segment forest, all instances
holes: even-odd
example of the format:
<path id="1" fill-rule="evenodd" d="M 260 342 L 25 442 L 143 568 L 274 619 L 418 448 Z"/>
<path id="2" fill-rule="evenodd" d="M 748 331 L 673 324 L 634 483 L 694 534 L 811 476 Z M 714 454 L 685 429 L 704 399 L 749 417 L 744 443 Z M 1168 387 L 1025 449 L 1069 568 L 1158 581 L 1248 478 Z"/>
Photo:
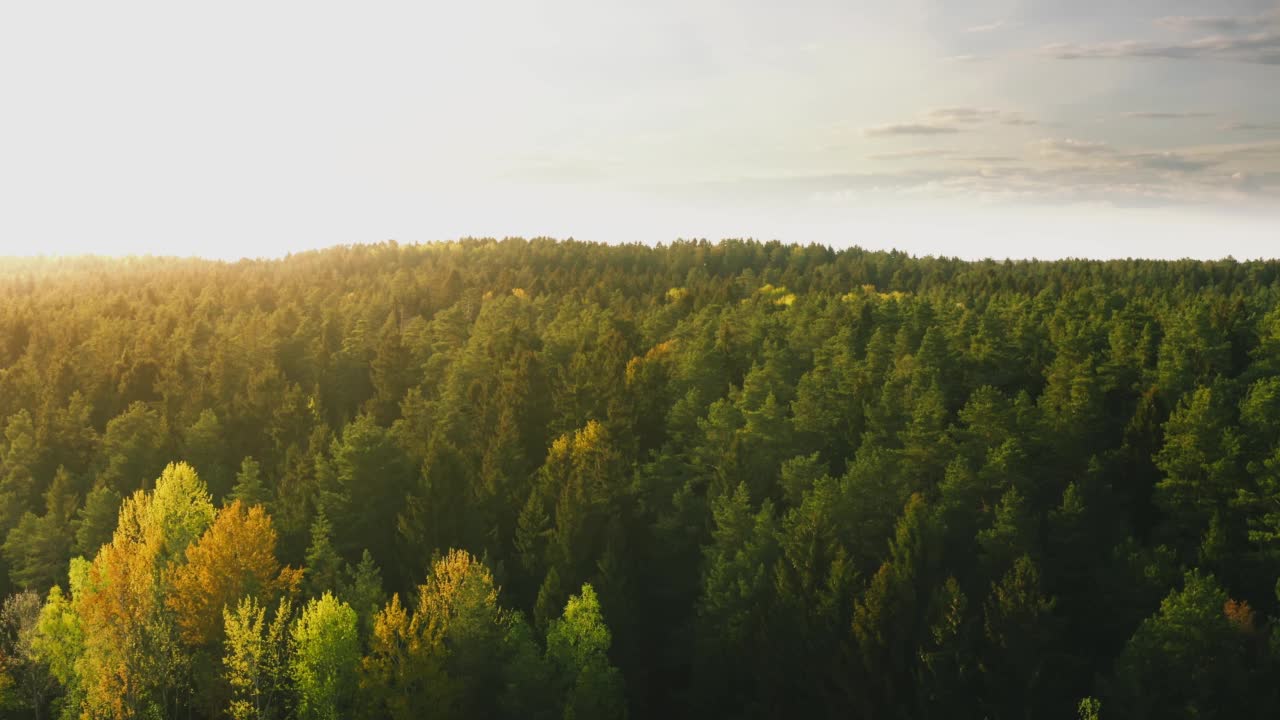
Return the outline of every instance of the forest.
<path id="1" fill-rule="evenodd" d="M 0 716 L 19 718 L 570 718 L 1144 719 L 1277 717 L 1280 699 L 1280 261 L 966 261 L 862 250 L 741 241 L 630 245 L 515 239 L 336 247 L 270 260 L 40 258 L 0 260 Z"/>

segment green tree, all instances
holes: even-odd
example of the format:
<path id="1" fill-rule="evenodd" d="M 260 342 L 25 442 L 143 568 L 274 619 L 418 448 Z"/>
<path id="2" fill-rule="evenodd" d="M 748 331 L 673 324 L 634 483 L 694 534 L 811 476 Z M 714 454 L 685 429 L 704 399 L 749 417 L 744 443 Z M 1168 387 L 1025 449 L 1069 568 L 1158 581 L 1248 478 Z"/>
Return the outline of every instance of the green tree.
<path id="1" fill-rule="evenodd" d="M 909 712 L 917 672 L 918 650 L 924 643 L 926 630 L 922 621 L 928 591 L 933 585 L 938 560 L 937 533 L 923 498 L 917 494 L 909 499 L 898 522 L 888 557 L 876 572 L 862 596 L 855 600 L 851 624 L 853 641 L 862 662 L 862 676 L 868 680 L 861 693 L 864 713 L 877 717 Z"/>
<path id="2" fill-rule="evenodd" d="M 31 509 L 36 496 L 36 481 L 34 474 L 38 461 L 38 448 L 36 444 L 35 429 L 31 415 L 24 409 L 9 417 L 5 423 L 3 453 L 0 463 L 0 528 L 13 528 L 23 514 Z"/>
<path id="3" fill-rule="evenodd" d="M 123 495 L 141 487 L 148 487 L 164 465 L 163 452 L 166 430 L 159 414 L 142 402 L 134 402 L 125 412 L 109 421 L 102 439 L 102 450 L 105 466 L 99 475 L 99 482 Z"/>
<path id="4" fill-rule="evenodd" d="M 219 501 L 231 490 L 232 470 L 225 460 L 229 454 L 227 446 L 227 432 L 217 414 L 212 409 L 204 409 L 196 420 L 184 429 L 181 443 L 182 451 L 186 460 L 195 467 L 205 481 L 214 500 Z"/>
<path id="5" fill-rule="evenodd" d="M 1042 689 L 1046 650 L 1053 642 L 1050 614 L 1055 602 L 1044 595 L 1040 587 L 1039 569 L 1029 556 L 1023 555 L 1015 561 L 1001 579 L 993 584 L 984 608 L 984 627 L 986 644 L 980 660 L 987 687 L 986 699 L 996 717 L 1019 718 L 1042 717 L 1049 709 Z"/>
<path id="6" fill-rule="evenodd" d="M 253 457 L 246 457 L 242 460 L 240 468 L 236 475 L 234 484 L 226 499 L 228 502 L 238 500 L 249 506 L 260 505 L 270 508 L 271 493 L 264 483 L 262 478 L 260 465 Z"/>
<path id="7" fill-rule="evenodd" d="M 1191 571 L 1185 575 L 1182 589 L 1171 592 L 1161 603 L 1157 613 L 1142 622 L 1117 660 L 1109 705 L 1116 705 L 1119 716 L 1135 718 L 1227 718 L 1249 716 L 1263 708 L 1252 706 L 1247 658 L 1250 635 L 1254 630 L 1250 623 L 1232 621 L 1228 596 L 1213 577 Z"/>
<path id="8" fill-rule="evenodd" d="M 311 528 L 311 543 L 306 552 L 305 579 L 304 583 L 307 594 L 315 599 L 327 592 L 335 592 L 342 586 L 347 567 L 334 548 L 332 542 L 332 526 L 326 515 L 322 512 L 316 516 Z"/>
<path id="9" fill-rule="evenodd" d="M 303 608 L 291 627 L 290 634 L 293 652 L 289 665 L 289 673 L 297 693 L 297 716 L 306 720 L 333 720 L 349 716 L 354 706 L 357 669 L 360 657 L 357 615 L 353 609 L 327 592 L 318 599 L 312 599 Z"/>
<path id="10" fill-rule="evenodd" d="M 619 672 L 610 662 L 608 655 L 612 637 L 602 617 L 598 600 L 591 585 L 584 584 L 579 595 L 571 596 L 561 617 L 550 624 L 547 636 L 547 655 L 564 690 L 563 717 L 567 720 L 578 718 L 623 718 L 627 716 L 622 678 Z"/>
<path id="11" fill-rule="evenodd" d="M 467 552 L 454 550 L 436 561 L 425 583 L 418 588 L 417 602 L 411 613 L 400 604 L 398 595 L 376 616 L 369 654 L 362 663 L 362 682 L 372 715 L 399 718 L 422 717 L 425 713 L 447 718 L 496 717 L 513 710 L 519 698 L 536 699 L 539 691 L 533 683 L 543 675 L 532 659 L 526 627 L 497 604 L 498 593 L 489 570 Z M 536 716 L 538 707 L 525 707 L 520 712 Z"/>
<path id="12" fill-rule="evenodd" d="M 362 555 L 361 560 L 349 573 L 349 579 L 343 583 L 340 594 L 341 599 L 351 605 L 356 611 L 360 622 L 361 638 L 367 640 L 372 631 L 375 616 L 386 602 L 386 594 L 383 585 L 381 572 L 369 551 L 365 550 Z"/>
<path id="13" fill-rule="evenodd" d="M 45 494 L 45 514 L 39 517 L 29 512 L 24 514 L 17 527 L 10 531 L 3 546 L 4 555 L 10 566 L 10 574 L 14 584 L 21 588 L 43 591 L 62 580 L 66 565 L 70 558 L 73 538 L 72 528 L 78 500 L 73 493 L 73 483 L 68 472 L 60 466 Z"/>
<path id="14" fill-rule="evenodd" d="M 85 650 L 84 632 L 80 618 L 75 609 L 74 596 L 67 596 L 56 584 L 50 590 L 47 599 L 42 607 L 30 640 L 31 655 L 39 663 L 45 665 L 62 690 L 62 696 L 53 703 L 59 716 L 67 719 L 78 717 L 84 698 L 84 688 L 79 661 Z M 79 592 L 87 569 L 87 561 L 80 559 L 78 573 L 74 563 L 71 584 L 73 594 Z"/>
<path id="15" fill-rule="evenodd" d="M 100 547 L 110 541 L 122 501 L 120 494 L 106 485 L 97 484 L 87 495 L 83 506 L 76 515 L 73 553 L 89 557 L 95 555 Z"/>
<path id="16" fill-rule="evenodd" d="M 290 645 L 292 638 L 289 629 L 293 607 L 283 598 L 268 621 L 268 610 L 252 596 L 246 596 L 234 608 L 226 607 L 223 611 L 224 620 L 225 650 L 223 654 L 224 678 L 233 693 L 226 713 L 236 720 L 264 720 L 285 716 L 290 689 Z"/>
<path id="17" fill-rule="evenodd" d="M 395 556 L 396 526 L 390 519 L 396 516 L 403 498 L 410 488 L 410 475 L 406 459 L 385 428 L 378 426 L 371 415 L 361 415 L 344 428 L 340 439 L 335 441 L 332 448 L 333 470 L 341 498 L 333 509 L 334 516 L 344 518 L 333 538 L 334 546 L 345 559 L 353 560 L 363 548 L 368 548 L 375 558 L 387 559 Z"/>
<path id="18" fill-rule="evenodd" d="M 765 648 L 761 646 L 773 601 L 771 569 L 778 555 L 778 527 L 771 503 L 765 502 L 759 511 L 753 511 L 747 486 L 741 483 L 733 494 L 721 496 L 712 503 L 714 526 L 711 543 L 704 548 L 704 567 L 701 596 L 697 605 L 695 677 L 702 700 L 710 710 L 731 703 L 743 703 L 750 707 L 755 701 L 755 685 L 769 669 Z M 752 677 L 752 689 L 743 693 L 737 679 Z"/>
<path id="19" fill-rule="evenodd" d="M 1156 487 L 1156 501 L 1169 517 L 1169 532 L 1180 548 L 1188 552 L 1198 544 L 1214 515 L 1224 511 L 1235 494 L 1235 479 L 1240 476 L 1237 466 L 1240 438 L 1232 426 L 1220 389 L 1201 387 L 1181 401 L 1164 427 L 1164 444 L 1153 459 L 1165 476 Z"/>

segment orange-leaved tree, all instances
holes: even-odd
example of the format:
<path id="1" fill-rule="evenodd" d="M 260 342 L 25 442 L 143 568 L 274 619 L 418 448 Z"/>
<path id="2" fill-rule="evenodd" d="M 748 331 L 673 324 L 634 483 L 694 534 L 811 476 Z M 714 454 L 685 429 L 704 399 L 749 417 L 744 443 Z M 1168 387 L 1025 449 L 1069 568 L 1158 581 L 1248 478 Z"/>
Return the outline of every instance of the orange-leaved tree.
<path id="1" fill-rule="evenodd" d="M 213 523 L 186 552 L 186 564 L 175 567 L 171 580 L 172 590 L 165 603 L 174 612 L 183 642 L 194 647 L 220 646 L 224 633 L 223 608 L 234 608 L 240 599 L 250 595 L 271 606 L 280 594 L 293 594 L 299 587 L 303 571 L 280 565 L 275 553 L 277 538 L 271 519 L 260 505 L 249 507 L 237 500 L 218 511 Z"/>

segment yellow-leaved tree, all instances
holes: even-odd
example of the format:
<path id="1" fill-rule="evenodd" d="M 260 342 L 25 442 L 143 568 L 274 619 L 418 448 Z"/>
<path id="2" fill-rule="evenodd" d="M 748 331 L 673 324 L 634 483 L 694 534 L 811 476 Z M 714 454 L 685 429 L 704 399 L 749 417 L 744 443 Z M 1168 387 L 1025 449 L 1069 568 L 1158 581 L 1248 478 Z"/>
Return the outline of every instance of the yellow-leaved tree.
<path id="1" fill-rule="evenodd" d="M 301 583 L 302 571 L 280 566 L 275 553 L 277 537 L 270 518 L 261 506 L 248 507 L 238 500 L 219 510 L 212 524 L 185 552 L 186 562 L 173 568 L 168 579 L 170 590 L 165 602 L 177 625 L 180 640 L 189 652 L 198 705 L 212 714 L 226 706 L 230 692 L 219 663 L 224 637 L 224 608 L 235 608 L 244 597 L 256 598 L 265 605 L 273 604 L 283 596 L 292 598 Z"/>
<path id="2" fill-rule="evenodd" d="M 270 604 L 279 595 L 297 592 L 303 570 L 280 566 L 275 553 L 277 538 L 271 519 L 261 506 L 247 507 L 238 500 L 219 510 L 213 523 L 197 541 L 186 550 L 186 563 L 175 568 L 171 576 L 172 591 L 165 603 L 175 612 L 183 641 L 192 646 L 207 646 L 220 643 L 223 638 L 223 608 L 234 607 L 243 596 L 254 596 Z"/>
<path id="3" fill-rule="evenodd" d="M 112 540 L 101 548 L 88 568 L 88 578 L 73 602 L 83 627 L 84 649 L 80 664 L 85 714 L 91 717 L 124 718 L 171 715 L 185 689 L 189 658 L 178 639 L 178 630 L 173 614 L 164 604 L 172 567 L 180 561 L 187 546 L 208 527 L 215 514 L 208 492 L 192 467 L 183 462 L 167 465 L 151 494 L 140 490 L 124 502 Z"/>

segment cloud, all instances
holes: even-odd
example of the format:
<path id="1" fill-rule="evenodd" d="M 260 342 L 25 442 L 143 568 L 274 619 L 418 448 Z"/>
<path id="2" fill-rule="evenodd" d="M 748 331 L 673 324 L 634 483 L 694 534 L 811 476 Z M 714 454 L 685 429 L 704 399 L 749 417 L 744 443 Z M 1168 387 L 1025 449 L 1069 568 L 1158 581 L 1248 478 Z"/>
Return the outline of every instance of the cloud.
<path id="1" fill-rule="evenodd" d="M 950 107 L 931 110 L 927 115 L 934 120 L 945 123 L 973 123 L 982 122 L 991 118 L 998 114 L 998 111 L 971 107 Z"/>
<path id="2" fill-rule="evenodd" d="M 1164 172 L 1176 172 L 1187 173 L 1198 172 L 1221 164 L 1224 159 L 1199 153 L 1194 157 L 1172 151 L 1156 152 L 1124 153 L 1105 143 L 1067 138 L 1063 139 L 1046 139 L 1039 142 L 1042 156 L 1059 159 L 1084 160 L 1092 163 L 1094 167 L 1119 166 Z"/>
<path id="3" fill-rule="evenodd" d="M 1029 126 L 1038 125 L 1039 121 L 1022 116 L 1020 113 L 1012 113 L 1004 116 L 999 120 L 1002 124 L 1014 126 Z"/>
<path id="4" fill-rule="evenodd" d="M 1064 60 L 1133 58 L 1153 58 L 1179 60 L 1209 60 L 1269 65 L 1280 65 L 1280 10 L 1257 16 L 1177 16 L 1161 18 L 1155 22 L 1158 26 L 1182 32 L 1212 33 L 1188 40 L 1162 41 L 1125 40 L 1088 44 L 1057 43 L 1044 46 L 1041 51 L 1045 55 Z"/>
<path id="5" fill-rule="evenodd" d="M 1110 154 L 1115 151 L 1106 143 L 1068 138 L 1040 140 L 1039 144 L 1042 154 L 1050 156 L 1093 156 Z"/>
<path id="6" fill-rule="evenodd" d="M 1117 207 L 1163 207 L 1202 204 L 1247 203 L 1273 204 L 1280 188 L 1273 179 L 1245 173 L 1174 173 L 1142 166 L 1112 163 L 1104 165 L 1079 165 L 1056 168 L 1018 166 L 1000 167 L 964 167 L 891 173 L 836 174 L 810 178 L 793 178 L 772 188 L 801 192 L 817 202 L 865 202 L 869 197 L 898 198 L 922 197 L 957 200 L 967 203 L 1057 205 L 1095 204 Z"/>
<path id="7" fill-rule="evenodd" d="M 945 157 L 953 154 L 952 151 L 936 149 L 917 149 L 911 150 L 870 155 L 868 158 L 874 160 L 890 161 L 937 157 Z"/>
<path id="8" fill-rule="evenodd" d="M 1187 32 L 1239 33 L 1269 26 L 1280 26 L 1280 6 L 1259 15 L 1247 16 L 1168 16 L 1159 18 L 1155 21 L 1156 25 L 1176 31 Z"/>
<path id="9" fill-rule="evenodd" d="M 1013 156 L 999 155 L 962 155 L 952 150 L 922 148 L 907 151 L 883 153 L 869 155 L 867 159 L 882 161 L 892 161 L 931 158 L 950 158 L 960 162 L 987 164 L 1004 164 L 1018 162 L 1019 158 Z"/>
<path id="10" fill-rule="evenodd" d="M 1190 119 L 1212 117 L 1215 113 L 1205 112 L 1156 112 L 1145 111 L 1141 112 L 1127 112 L 1121 113 L 1122 117 L 1137 119 L 1158 119 L 1169 120 Z"/>
<path id="11" fill-rule="evenodd" d="M 1280 141 L 1274 142 L 1249 143 L 1241 144 L 1212 146 L 1196 149 L 1197 155 L 1214 157 L 1222 162 L 1237 165 L 1246 165 L 1255 169 L 1275 168 L 1280 171 Z"/>
<path id="12" fill-rule="evenodd" d="M 967 33 L 985 33 L 995 31 L 1006 27 L 1006 23 L 1003 19 L 995 22 L 968 27 L 962 32 Z"/>
<path id="13" fill-rule="evenodd" d="M 1280 65 L 1280 32 L 1269 31 L 1240 37 L 1212 36 L 1185 43 L 1156 43 L 1133 41 L 1124 41 L 1086 45 L 1066 44 L 1056 44 L 1045 46 L 1043 52 L 1052 57 L 1063 60 L 1133 58 L 1155 58 L 1179 60 L 1201 59 L 1270 65 Z"/>
<path id="14" fill-rule="evenodd" d="M 948 57 L 944 59 L 954 62 L 982 62 L 990 60 L 991 56 L 970 54 L 962 54 Z"/>
<path id="15" fill-rule="evenodd" d="M 1259 18 L 1251 17 L 1223 16 L 1166 16 L 1156 20 L 1157 25 L 1180 31 L 1188 31 L 1235 32 L 1257 26 Z"/>
<path id="16" fill-rule="evenodd" d="M 872 157 L 878 159 L 943 158 L 937 160 L 878 166 L 877 170 L 751 179 L 725 185 L 725 191 L 736 196 L 797 197 L 816 203 L 890 203 L 917 198 L 973 204 L 1092 205 L 1163 208 L 1190 206 L 1269 208 L 1280 207 L 1280 141 L 1171 147 L 1162 151 L 1128 148 L 1088 139 L 1066 137 L 1042 139 L 1031 143 L 1022 157 L 998 155 L 982 156 L 960 149 L 915 148 Z"/>
<path id="17" fill-rule="evenodd" d="M 988 122 L 997 122 L 1008 125 L 1036 125 L 1037 121 L 1025 117 L 1021 112 L 1011 111 L 1004 111 L 996 109 L 971 107 L 948 107 L 935 109 L 929 112 L 928 116 L 932 121 L 944 124 L 976 124 Z"/>
<path id="18" fill-rule="evenodd" d="M 868 137 L 880 137 L 904 135 L 931 135 L 954 134 L 980 125 L 995 123 L 1026 126 L 1039 124 L 1036 120 L 1025 117 L 1021 112 L 965 106 L 935 108 L 924 114 L 920 120 L 873 127 L 864 129 L 863 134 Z"/>
<path id="19" fill-rule="evenodd" d="M 1230 123 L 1222 125 L 1219 129 L 1226 131 L 1265 131 L 1280 130 L 1280 122 L 1253 123 L 1247 122 L 1239 122 L 1235 123 Z"/>
<path id="20" fill-rule="evenodd" d="M 959 133 L 959 129 L 952 126 L 917 123 L 897 123 L 867 128 L 863 130 L 863 134 L 868 137 L 915 136 L 925 136 L 951 134 Z"/>
<path id="21" fill-rule="evenodd" d="M 1049 139 L 1036 144 L 1046 152 L 1022 158 L 1000 156 L 972 157 L 946 151 L 950 160 L 926 165 L 909 165 L 894 170 L 757 178 L 731 183 L 722 189 L 740 197 L 754 193 L 762 197 L 799 196 L 816 203 L 885 202 L 923 197 L 967 203 L 1055 205 L 1102 205 L 1118 207 L 1179 207 L 1192 205 L 1272 207 L 1280 200 L 1280 166 L 1265 158 L 1280 156 L 1280 143 L 1186 148 L 1161 152 L 1132 152 L 1101 143 L 1072 139 Z M 926 149 L 898 154 L 903 156 L 936 152 Z M 1268 149 L 1276 151 L 1274 156 L 1263 156 Z"/>
<path id="22" fill-rule="evenodd" d="M 1139 167 L 1155 170 L 1182 172 L 1197 172 L 1220 164 L 1219 160 L 1211 158 L 1189 158 L 1173 152 L 1163 152 L 1161 153 L 1143 153 L 1124 156 L 1124 161 Z"/>

